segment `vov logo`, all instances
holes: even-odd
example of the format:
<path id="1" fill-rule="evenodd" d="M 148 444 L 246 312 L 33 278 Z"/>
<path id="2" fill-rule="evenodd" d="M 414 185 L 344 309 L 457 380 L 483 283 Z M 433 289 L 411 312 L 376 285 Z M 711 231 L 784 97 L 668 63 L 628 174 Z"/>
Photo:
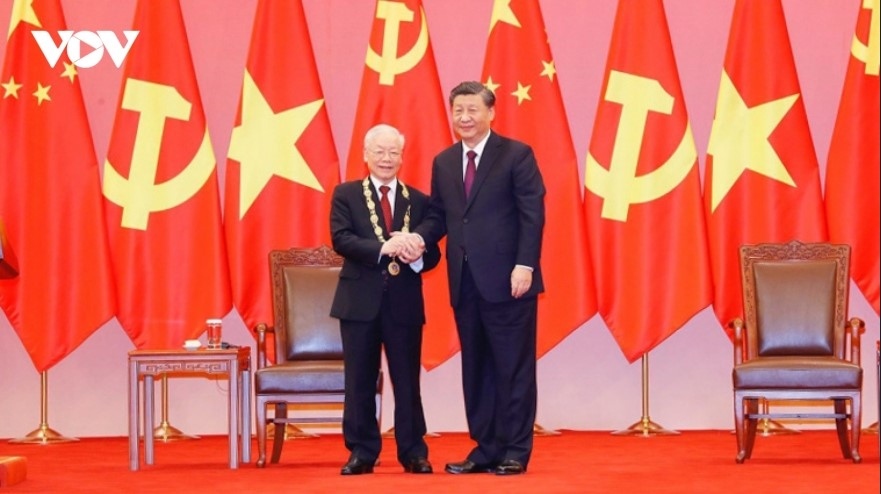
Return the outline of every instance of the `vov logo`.
<path id="1" fill-rule="evenodd" d="M 123 31 L 127 44 L 122 44 L 114 32 L 101 30 L 96 32 L 88 31 L 58 31 L 61 42 L 57 45 L 49 31 L 31 31 L 47 62 L 54 68 L 65 49 L 69 58 L 76 67 L 83 68 L 91 68 L 98 64 L 102 59 L 106 50 L 114 64 L 118 69 L 127 55 L 140 31 Z M 92 50 L 83 55 L 83 43 Z"/>

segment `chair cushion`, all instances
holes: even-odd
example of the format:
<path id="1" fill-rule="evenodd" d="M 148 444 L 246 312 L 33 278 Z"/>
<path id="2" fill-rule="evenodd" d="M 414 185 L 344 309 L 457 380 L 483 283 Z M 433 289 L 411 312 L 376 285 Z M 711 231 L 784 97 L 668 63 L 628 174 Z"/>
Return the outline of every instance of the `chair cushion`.
<path id="1" fill-rule="evenodd" d="M 270 394 L 307 393 L 342 393 L 344 389 L 344 372 L 342 360 L 318 360 L 316 361 L 299 361 L 289 362 L 260 369 L 255 372 L 255 393 L 259 395 Z"/>
<path id="2" fill-rule="evenodd" d="M 734 367 L 732 375 L 735 389 L 818 389 L 837 388 L 862 389 L 862 368 L 848 361 L 826 356 L 784 357 L 757 357 Z"/>

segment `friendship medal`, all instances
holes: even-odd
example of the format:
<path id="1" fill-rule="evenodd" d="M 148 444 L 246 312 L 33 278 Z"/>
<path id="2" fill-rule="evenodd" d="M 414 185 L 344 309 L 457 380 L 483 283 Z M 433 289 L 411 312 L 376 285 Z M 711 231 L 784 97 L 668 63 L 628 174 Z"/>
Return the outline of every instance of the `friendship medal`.
<path id="1" fill-rule="evenodd" d="M 397 263 L 394 257 L 392 257 L 392 259 L 387 268 L 389 273 L 393 276 L 397 276 L 400 273 L 401 269 L 400 265 Z"/>

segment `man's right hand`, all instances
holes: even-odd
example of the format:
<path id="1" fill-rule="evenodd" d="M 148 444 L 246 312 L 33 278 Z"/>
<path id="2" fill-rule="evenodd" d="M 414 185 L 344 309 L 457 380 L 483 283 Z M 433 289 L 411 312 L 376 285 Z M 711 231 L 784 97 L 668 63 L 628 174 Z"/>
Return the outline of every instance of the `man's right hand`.
<path id="1" fill-rule="evenodd" d="M 399 242 L 402 246 L 397 255 L 405 262 L 408 263 L 412 262 L 422 256 L 425 251 L 425 244 L 421 235 L 414 233 L 392 232 L 392 239 L 387 243 L 395 241 Z"/>

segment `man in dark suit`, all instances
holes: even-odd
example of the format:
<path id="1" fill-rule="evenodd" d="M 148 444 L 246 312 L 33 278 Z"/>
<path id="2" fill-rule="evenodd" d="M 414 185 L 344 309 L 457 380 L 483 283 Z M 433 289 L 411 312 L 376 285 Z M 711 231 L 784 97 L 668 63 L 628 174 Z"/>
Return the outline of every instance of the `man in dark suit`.
<path id="1" fill-rule="evenodd" d="M 433 163 L 429 216 L 408 236 L 408 250 L 404 257 L 420 252 L 422 244 L 432 245 L 447 235 L 446 251 L 451 304 L 454 310 L 461 347 L 463 389 L 469 432 L 477 445 L 464 461 L 446 464 L 446 471 L 454 474 L 488 472 L 504 475 L 520 474 L 526 471 L 532 449 L 537 396 L 536 375 L 536 341 L 537 295 L 544 290 L 539 262 L 544 222 L 544 184 L 532 150 L 528 145 L 490 132 L 490 124 L 494 117 L 495 95 L 480 82 L 463 82 L 451 91 L 450 100 L 453 127 L 462 140 L 436 156 Z"/>
<path id="2" fill-rule="evenodd" d="M 345 258 L 330 315 L 340 319 L 345 369 L 345 400 L 343 416 L 343 437 L 351 456 L 340 472 L 344 475 L 371 473 L 381 448 L 381 437 L 376 417 L 375 393 L 383 345 L 395 396 L 395 435 L 398 459 L 408 473 L 433 473 L 425 440 L 426 428 L 420 392 L 420 360 L 423 326 L 425 322 L 421 274 L 437 265 L 441 255 L 436 243 L 430 243 L 422 256 L 405 262 L 399 257 L 404 237 L 391 239 L 391 231 L 408 232 L 420 223 L 427 211 L 428 196 L 396 179 L 401 166 L 404 138 L 395 127 L 381 124 L 366 131 L 363 154 L 370 174 L 362 180 L 347 182 L 336 187 L 333 194 L 330 223 L 334 250 Z"/>

